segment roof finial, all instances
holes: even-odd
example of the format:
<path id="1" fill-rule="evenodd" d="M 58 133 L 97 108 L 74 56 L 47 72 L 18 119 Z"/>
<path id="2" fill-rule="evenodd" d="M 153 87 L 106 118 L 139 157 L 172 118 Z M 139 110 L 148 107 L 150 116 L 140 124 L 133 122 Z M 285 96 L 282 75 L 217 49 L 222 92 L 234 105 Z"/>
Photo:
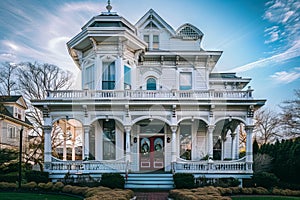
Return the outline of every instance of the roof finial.
<path id="1" fill-rule="evenodd" d="M 108 0 L 107 4 L 108 4 L 106 7 L 106 9 L 108 10 L 109 14 L 112 8 L 112 6 L 110 4 L 110 0 Z"/>

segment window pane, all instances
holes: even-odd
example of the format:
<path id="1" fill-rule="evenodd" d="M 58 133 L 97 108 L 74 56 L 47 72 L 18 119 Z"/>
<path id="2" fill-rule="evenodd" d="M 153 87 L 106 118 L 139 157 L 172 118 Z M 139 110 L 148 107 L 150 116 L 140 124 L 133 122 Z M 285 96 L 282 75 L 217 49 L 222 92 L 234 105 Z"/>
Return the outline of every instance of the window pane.
<path id="1" fill-rule="evenodd" d="M 94 69 L 94 65 L 92 65 L 86 68 L 86 74 L 85 78 L 86 82 L 86 86 L 90 89 L 95 89 L 95 84 L 94 86 L 95 81 L 94 74 L 95 74 Z"/>
<path id="2" fill-rule="evenodd" d="M 187 160 L 191 160 L 192 142 L 191 125 L 180 125 L 180 158 L 186 159 Z"/>
<path id="3" fill-rule="evenodd" d="M 106 160 L 113 160 L 116 158 L 115 141 L 115 122 L 114 120 L 110 120 L 108 121 L 103 121 L 103 159 Z"/>
<path id="4" fill-rule="evenodd" d="M 180 90 L 188 90 L 192 89 L 192 73 L 190 72 L 181 72 L 180 75 Z"/>
<path id="5" fill-rule="evenodd" d="M 149 43 L 149 35 L 144 35 L 144 41 L 147 43 Z"/>
<path id="6" fill-rule="evenodd" d="M 124 66 L 124 88 L 127 89 L 127 88 L 130 89 L 131 87 L 131 68 L 127 66 Z"/>
<path id="7" fill-rule="evenodd" d="M 153 35 L 153 49 L 159 49 L 159 36 L 157 35 Z"/>
<path id="8" fill-rule="evenodd" d="M 104 63 L 103 64 L 102 82 L 102 89 L 104 89 L 111 90 L 115 88 L 115 62 L 107 63 L 108 62 Z"/>
<path id="9" fill-rule="evenodd" d="M 147 81 L 147 90 L 156 90 L 156 80 L 153 78 L 149 78 Z"/>

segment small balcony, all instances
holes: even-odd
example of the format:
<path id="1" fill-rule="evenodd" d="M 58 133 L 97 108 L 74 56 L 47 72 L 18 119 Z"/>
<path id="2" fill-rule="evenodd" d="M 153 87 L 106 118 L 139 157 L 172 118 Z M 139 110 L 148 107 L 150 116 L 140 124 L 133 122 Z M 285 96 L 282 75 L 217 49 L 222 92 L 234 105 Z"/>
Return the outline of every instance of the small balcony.
<path id="1" fill-rule="evenodd" d="M 126 99 L 131 100 L 147 100 L 151 99 L 166 100 L 209 100 L 209 99 L 216 100 L 247 100 L 252 99 L 252 90 L 242 91 L 227 91 L 205 90 L 190 90 L 186 91 L 176 90 L 167 91 L 159 90 L 60 90 L 56 91 L 48 91 L 47 96 L 47 100 L 52 100 L 63 99 L 67 100 L 76 99 L 86 99 L 109 100 L 122 100 Z"/>

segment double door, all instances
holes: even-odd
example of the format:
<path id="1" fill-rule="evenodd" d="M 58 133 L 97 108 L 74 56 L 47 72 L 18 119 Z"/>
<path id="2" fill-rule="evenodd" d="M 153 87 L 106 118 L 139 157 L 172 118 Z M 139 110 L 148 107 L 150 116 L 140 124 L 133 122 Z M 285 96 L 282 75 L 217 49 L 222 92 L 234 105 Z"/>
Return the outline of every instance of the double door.
<path id="1" fill-rule="evenodd" d="M 140 137 L 140 169 L 143 170 L 156 170 L 163 169 L 164 167 L 164 136 L 156 136 L 146 137 L 142 136 L 144 137 Z"/>

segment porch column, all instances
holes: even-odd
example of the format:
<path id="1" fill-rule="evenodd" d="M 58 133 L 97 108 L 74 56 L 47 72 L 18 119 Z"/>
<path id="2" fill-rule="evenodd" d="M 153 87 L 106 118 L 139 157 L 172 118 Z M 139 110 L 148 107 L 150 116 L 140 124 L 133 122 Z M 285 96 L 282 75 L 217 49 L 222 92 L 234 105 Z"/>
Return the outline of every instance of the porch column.
<path id="1" fill-rule="evenodd" d="M 208 130 L 207 128 L 208 134 L 208 144 L 207 142 L 208 146 L 207 153 L 209 159 L 213 159 L 213 132 L 215 128 L 215 125 L 208 125 Z"/>
<path id="2" fill-rule="evenodd" d="M 172 136 L 172 143 L 171 154 L 172 162 L 176 162 L 177 154 L 176 147 L 177 141 L 176 136 L 177 126 L 171 126 Z"/>
<path id="3" fill-rule="evenodd" d="M 125 127 L 126 137 L 126 161 L 130 162 L 131 161 L 131 157 L 130 142 L 130 138 L 131 126 L 125 126 L 124 129 Z"/>
<path id="4" fill-rule="evenodd" d="M 51 166 L 52 147 L 52 146 L 51 136 L 52 126 L 48 125 L 43 127 L 44 129 L 44 168 L 45 170 L 49 170 L 51 169 L 50 165 Z"/>
<path id="5" fill-rule="evenodd" d="M 231 136 L 231 159 L 234 160 L 235 159 L 234 148 L 234 141 L 236 134 L 235 132 L 234 132 L 230 134 Z"/>
<path id="6" fill-rule="evenodd" d="M 252 136 L 254 127 L 253 125 L 247 126 L 245 126 L 246 136 L 247 134 L 246 139 L 246 162 L 252 163 L 253 161 L 253 153 L 252 140 Z"/>
<path id="7" fill-rule="evenodd" d="M 88 160 L 89 158 L 89 136 L 91 128 L 91 126 L 89 125 L 84 125 L 84 156 L 83 160 Z"/>

